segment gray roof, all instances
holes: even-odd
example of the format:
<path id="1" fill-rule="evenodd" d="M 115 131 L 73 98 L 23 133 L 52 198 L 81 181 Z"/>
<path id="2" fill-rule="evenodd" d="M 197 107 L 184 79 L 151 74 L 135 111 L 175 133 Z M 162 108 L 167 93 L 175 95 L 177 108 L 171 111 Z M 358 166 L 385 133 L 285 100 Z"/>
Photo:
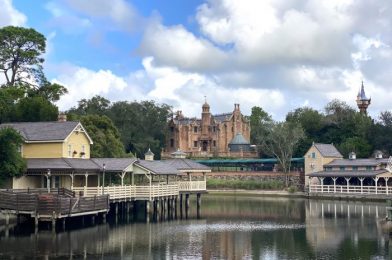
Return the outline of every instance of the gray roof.
<path id="1" fill-rule="evenodd" d="M 359 93 L 358 92 L 358 97 L 360 97 L 360 100 L 369 100 L 366 96 L 364 88 L 363 81 L 362 82 L 361 89 Z"/>
<path id="2" fill-rule="evenodd" d="M 312 177 L 374 177 L 380 174 L 387 172 L 386 170 L 376 170 L 374 171 L 322 171 L 311 173 L 307 176 Z"/>
<path id="3" fill-rule="evenodd" d="M 152 155 L 153 157 L 154 153 L 151 151 L 150 147 L 147 152 L 146 151 L 145 155 Z"/>
<path id="4" fill-rule="evenodd" d="M 200 170 L 201 172 L 206 171 L 211 171 L 211 168 L 209 167 L 192 160 L 179 158 L 180 159 L 171 159 L 163 161 L 172 167 L 176 168 L 178 170 Z"/>
<path id="5" fill-rule="evenodd" d="M 79 172 L 83 171 L 92 172 L 97 172 L 102 169 L 90 159 L 85 159 L 63 158 L 43 158 L 45 159 L 37 158 L 27 159 L 27 172 L 38 171 L 46 171 L 50 169 L 52 171 L 70 171 Z"/>
<path id="6" fill-rule="evenodd" d="M 154 174 L 163 175 L 176 175 L 180 173 L 177 169 L 164 161 L 153 161 L 143 160 L 139 160 L 134 163 L 137 165 L 139 165 L 144 168 L 150 171 Z"/>
<path id="7" fill-rule="evenodd" d="M 109 172 L 121 172 L 123 171 L 132 164 L 136 161 L 136 158 L 93 158 L 90 160 L 93 160 L 95 164 L 97 164 L 102 170 L 103 168 L 103 164 L 105 164 L 105 170 Z"/>
<path id="8" fill-rule="evenodd" d="M 59 122 L 55 122 L 29 122 L 13 123 L 9 123 L 1 124 L 0 128 L 9 127 L 13 128 L 19 132 L 26 141 L 38 141 L 61 140 L 65 140 L 68 136 L 75 128 L 79 123 L 74 121 Z"/>
<path id="9" fill-rule="evenodd" d="M 336 159 L 327 164 L 324 165 L 327 166 L 377 166 L 381 164 L 386 164 L 388 160 L 389 159 L 375 159 L 369 158 L 371 159 Z"/>
<path id="10" fill-rule="evenodd" d="M 246 140 L 242 134 L 241 133 L 237 133 L 235 137 L 230 141 L 229 145 L 237 145 L 250 144 L 250 142 Z"/>
<path id="11" fill-rule="evenodd" d="M 327 157 L 338 157 L 343 158 L 343 157 L 339 151 L 336 148 L 333 144 L 327 144 L 315 143 L 314 145 L 319 152 L 320 152 L 322 156 Z"/>
<path id="12" fill-rule="evenodd" d="M 231 112 L 232 113 L 228 113 L 213 115 L 213 117 L 217 122 L 221 122 L 229 120 L 233 113 Z"/>

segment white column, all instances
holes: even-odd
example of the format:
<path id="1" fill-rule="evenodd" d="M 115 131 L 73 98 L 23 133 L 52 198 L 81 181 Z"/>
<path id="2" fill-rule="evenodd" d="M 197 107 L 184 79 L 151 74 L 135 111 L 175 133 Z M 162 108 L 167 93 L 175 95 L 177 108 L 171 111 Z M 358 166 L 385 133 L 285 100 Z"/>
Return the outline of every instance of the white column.
<path id="1" fill-rule="evenodd" d="M 388 183 L 389 177 L 384 177 L 385 182 L 386 194 L 389 194 L 388 187 Z"/>
<path id="2" fill-rule="evenodd" d="M 87 193 L 88 179 L 88 173 L 85 173 L 85 182 L 84 191 L 84 195 L 85 197 Z"/>
<path id="3" fill-rule="evenodd" d="M 337 177 L 332 177 L 332 179 L 334 183 L 334 193 L 336 193 L 336 183 Z"/>
<path id="4" fill-rule="evenodd" d="M 349 179 L 350 181 L 351 177 L 345 177 L 345 179 L 347 183 L 347 193 L 349 193 Z"/>
<path id="5" fill-rule="evenodd" d="M 363 178 L 359 178 L 359 179 L 361 183 L 361 194 L 363 194 L 363 182 L 364 178 L 362 177 Z"/>
<path id="6" fill-rule="evenodd" d="M 380 178 L 376 177 L 374 178 L 373 178 L 375 182 L 375 193 L 378 194 L 377 190 L 378 180 Z"/>
<path id="7" fill-rule="evenodd" d="M 323 183 L 324 177 L 320 177 L 319 180 L 320 180 L 321 188 L 321 192 L 323 193 L 324 192 L 323 187 Z"/>

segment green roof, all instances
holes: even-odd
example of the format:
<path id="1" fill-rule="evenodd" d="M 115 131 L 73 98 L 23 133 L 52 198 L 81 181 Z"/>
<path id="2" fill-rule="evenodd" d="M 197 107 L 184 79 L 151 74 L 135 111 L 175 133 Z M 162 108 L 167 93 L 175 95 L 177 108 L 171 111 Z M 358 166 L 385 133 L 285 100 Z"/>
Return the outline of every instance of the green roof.
<path id="1" fill-rule="evenodd" d="M 263 159 L 217 159 L 199 160 L 195 160 L 199 163 L 206 164 L 204 165 L 219 164 L 243 164 L 270 163 L 278 163 L 278 160 L 274 158 L 265 158 Z M 304 158 L 292 158 L 291 162 L 303 162 L 304 160 Z"/>
<path id="2" fill-rule="evenodd" d="M 237 145 L 250 144 L 244 137 L 241 133 L 237 133 L 235 137 L 230 141 L 229 145 Z"/>

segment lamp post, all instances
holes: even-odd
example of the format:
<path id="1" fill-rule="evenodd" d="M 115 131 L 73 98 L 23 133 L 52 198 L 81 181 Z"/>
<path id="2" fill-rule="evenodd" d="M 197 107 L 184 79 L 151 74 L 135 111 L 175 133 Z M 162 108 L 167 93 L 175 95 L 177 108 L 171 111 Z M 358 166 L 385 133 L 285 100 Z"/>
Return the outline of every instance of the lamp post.
<path id="1" fill-rule="evenodd" d="M 105 180 L 105 172 L 106 166 L 104 162 L 103 165 L 103 174 L 102 189 L 102 194 L 104 194 Z"/>
<path id="2" fill-rule="evenodd" d="M 51 182 L 50 180 L 51 176 L 51 172 L 49 168 L 47 171 L 47 185 L 48 193 L 50 193 L 50 188 Z"/>

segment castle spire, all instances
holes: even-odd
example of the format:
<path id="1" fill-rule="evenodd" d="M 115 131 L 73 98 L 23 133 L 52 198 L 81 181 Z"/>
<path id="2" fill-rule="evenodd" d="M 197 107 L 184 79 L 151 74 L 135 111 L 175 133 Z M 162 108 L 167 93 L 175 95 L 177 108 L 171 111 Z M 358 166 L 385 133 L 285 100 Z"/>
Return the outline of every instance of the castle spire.
<path id="1" fill-rule="evenodd" d="M 365 92 L 363 81 L 362 82 L 361 87 L 359 92 L 358 93 L 356 101 L 357 105 L 359 109 L 362 114 L 367 114 L 367 109 L 371 102 L 371 98 L 367 98 Z"/>

